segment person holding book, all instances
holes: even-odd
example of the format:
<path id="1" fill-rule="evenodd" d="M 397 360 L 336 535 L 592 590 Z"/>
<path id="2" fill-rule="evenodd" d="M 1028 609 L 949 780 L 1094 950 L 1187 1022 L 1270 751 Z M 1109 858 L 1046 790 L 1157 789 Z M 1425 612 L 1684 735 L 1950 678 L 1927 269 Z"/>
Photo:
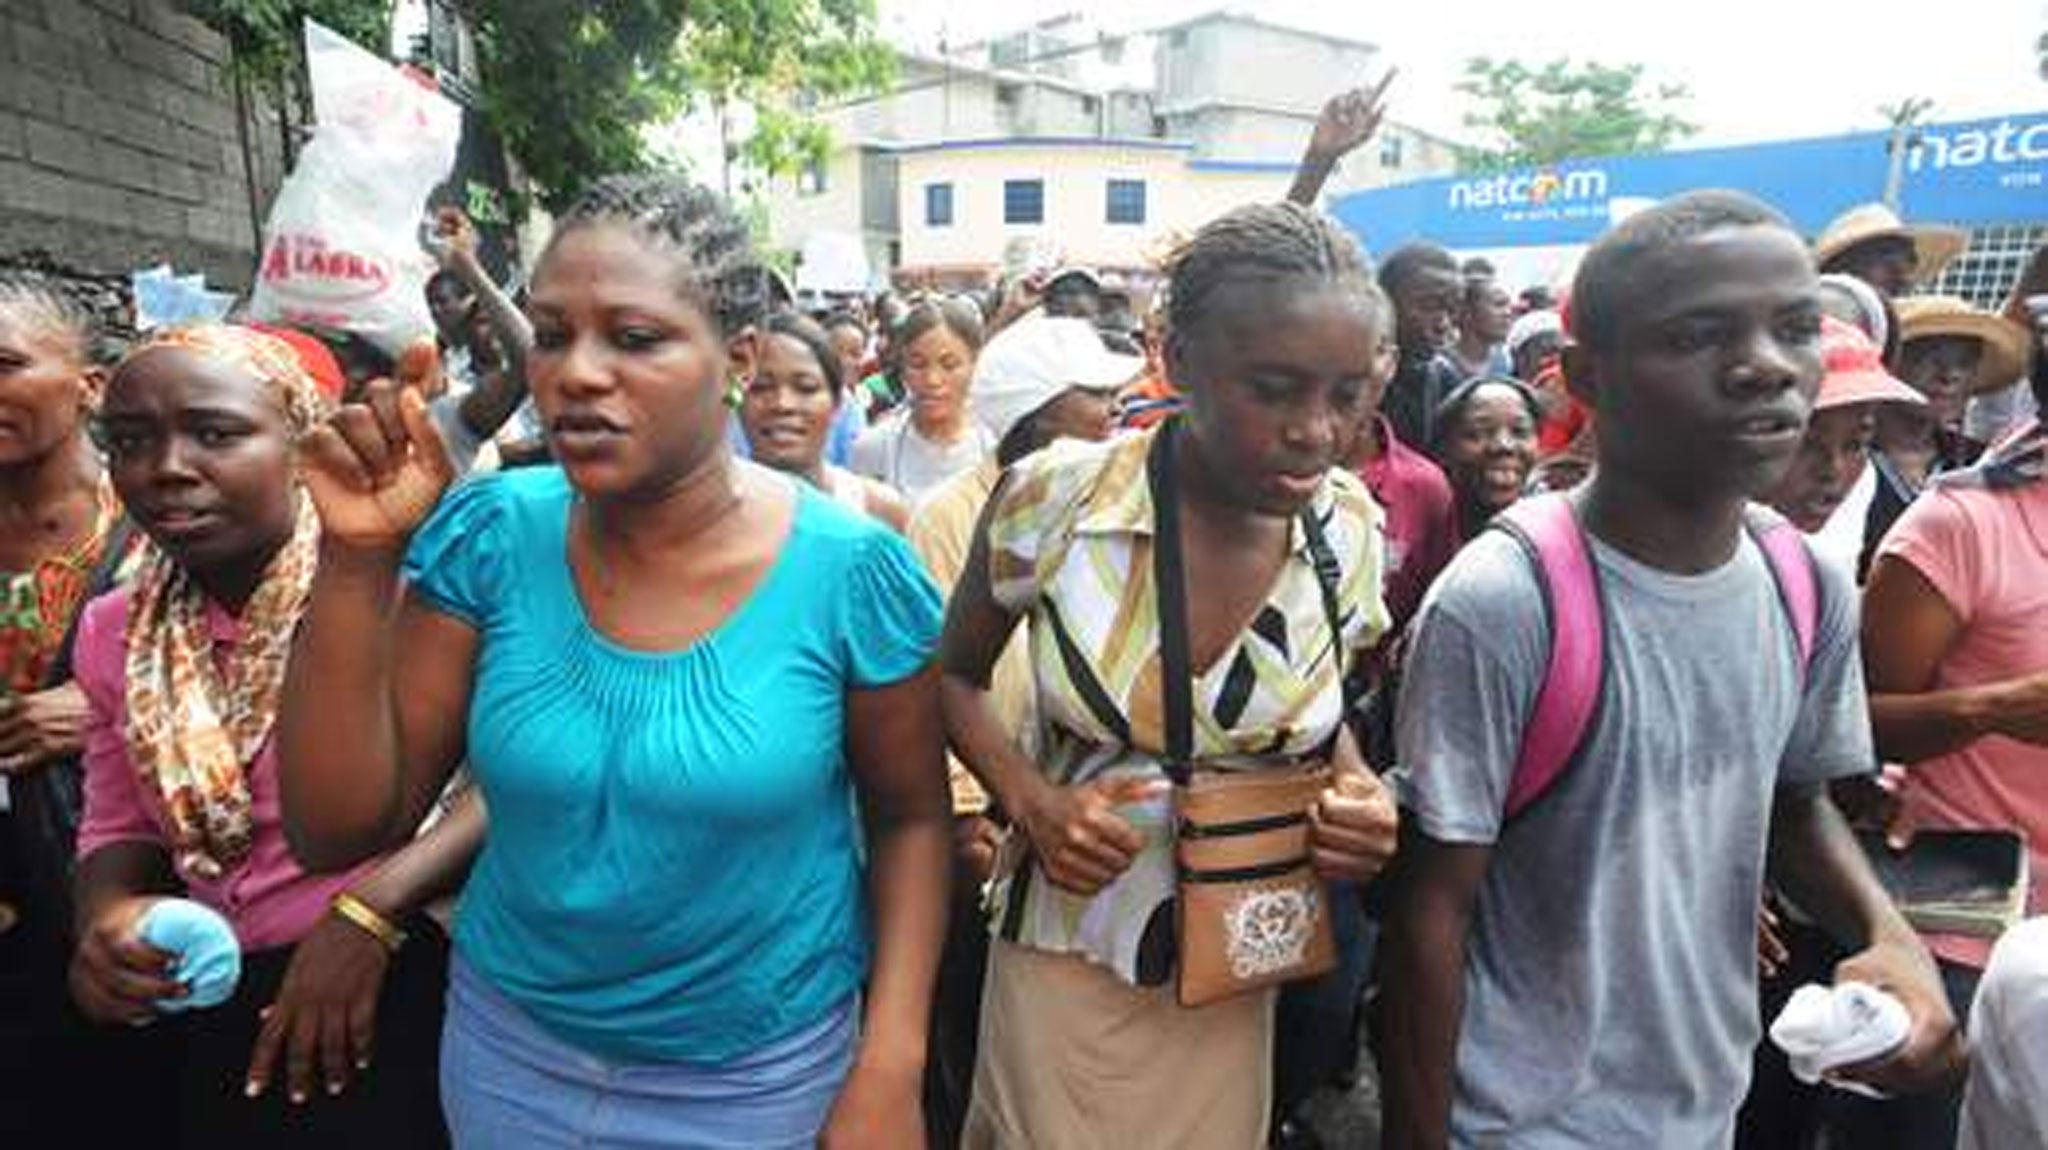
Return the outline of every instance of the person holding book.
<path id="1" fill-rule="evenodd" d="M 1877 749 L 1884 759 L 1909 766 L 1892 840 L 1902 844 L 1916 827 L 2013 829 L 2024 835 L 2034 874 L 2048 861 L 2048 626 L 2048 481 L 2048 431 L 2038 418 L 2021 425 L 1970 468 L 1942 475 L 1899 519 L 1877 550 L 1864 600 L 1863 637 Z M 1918 1105 L 1850 1106 L 1842 1128 L 1861 1146 L 1948 1145 L 1954 1139 L 1957 1094 Z M 1929 933 L 1927 940 L 1938 959 L 1957 1012 L 1967 1008 L 1991 949 L 1991 938 Z M 2037 397 L 2048 393 L 2048 377 L 2037 331 L 2029 378 Z M 2039 915 L 2048 903 L 2037 883 L 2029 911 Z"/>

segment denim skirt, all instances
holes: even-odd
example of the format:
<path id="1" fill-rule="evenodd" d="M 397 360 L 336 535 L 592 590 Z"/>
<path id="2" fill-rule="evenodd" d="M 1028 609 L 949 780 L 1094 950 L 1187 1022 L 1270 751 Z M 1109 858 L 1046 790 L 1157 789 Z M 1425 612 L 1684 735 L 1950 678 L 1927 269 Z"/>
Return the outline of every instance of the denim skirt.
<path id="1" fill-rule="evenodd" d="M 852 1063 L 857 1035 L 858 995 L 851 995 L 813 1026 L 725 1064 L 621 1063 L 592 1054 L 548 1033 L 457 957 L 451 964 L 440 1076 L 444 1110 L 455 1147 L 477 1150 L 578 1147 L 624 1150 L 812 1147 Z"/>

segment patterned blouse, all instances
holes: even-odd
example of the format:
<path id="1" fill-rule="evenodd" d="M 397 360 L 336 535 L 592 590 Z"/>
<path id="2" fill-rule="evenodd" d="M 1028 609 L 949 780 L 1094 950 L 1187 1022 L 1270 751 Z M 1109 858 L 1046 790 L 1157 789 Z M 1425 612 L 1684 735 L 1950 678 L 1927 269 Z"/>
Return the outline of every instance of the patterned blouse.
<path id="1" fill-rule="evenodd" d="M 1100 444 L 1061 443 L 1014 466 L 988 526 L 992 591 L 1001 607 L 1029 618 L 1033 671 L 1038 693 L 1038 763 L 1049 778 L 1063 785 L 1104 778 L 1164 779 L 1157 613 L 1152 574 L 1153 507 L 1146 479 L 1146 457 L 1156 432 L 1146 431 Z M 1388 625 L 1380 594 L 1382 547 L 1379 510 L 1355 475 L 1333 469 L 1311 503 L 1341 567 L 1338 600 L 1343 659 L 1336 658 L 1329 617 L 1300 522 L 1293 522 L 1289 559 L 1250 626 L 1194 684 L 1194 752 L 1206 767 L 1250 769 L 1321 750 L 1337 728 L 1342 707 L 1339 667 L 1373 645 Z M 1119 811 L 1147 840 L 1131 868 L 1091 898 L 1056 889 L 1028 862 L 1022 835 L 1011 835 L 999 860 L 991 913 L 999 936 L 1037 949 L 1080 954 L 1134 983 L 1162 978 L 1146 930 L 1174 893 L 1169 799 L 1159 799 Z"/>
<path id="2" fill-rule="evenodd" d="M 66 550 L 46 556 L 28 571 L 0 573 L 0 681 L 15 692 L 27 693 L 40 689 L 51 665 L 87 595 L 92 574 L 98 564 L 112 528 L 120 517 L 120 507 L 110 483 L 102 481 L 98 489 L 96 518 L 87 537 Z"/>

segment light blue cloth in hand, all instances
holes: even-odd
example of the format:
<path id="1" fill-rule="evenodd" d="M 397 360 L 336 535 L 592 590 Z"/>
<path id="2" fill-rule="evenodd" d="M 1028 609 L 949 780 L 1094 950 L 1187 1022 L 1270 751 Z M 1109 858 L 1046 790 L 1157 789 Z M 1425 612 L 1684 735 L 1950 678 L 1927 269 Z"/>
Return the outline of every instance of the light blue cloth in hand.
<path id="1" fill-rule="evenodd" d="M 150 906 L 137 929 L 142 941 L 176 956 L 170 975 L 188 988 L 184 997 L 157 1000 L 157 1010 L 171 1012 L 209 1008 L 229 1000 L 238 984 L 241 971 L 241 946 L 228 921 L 210 908 L 188 899 L 165 899 Z"/>

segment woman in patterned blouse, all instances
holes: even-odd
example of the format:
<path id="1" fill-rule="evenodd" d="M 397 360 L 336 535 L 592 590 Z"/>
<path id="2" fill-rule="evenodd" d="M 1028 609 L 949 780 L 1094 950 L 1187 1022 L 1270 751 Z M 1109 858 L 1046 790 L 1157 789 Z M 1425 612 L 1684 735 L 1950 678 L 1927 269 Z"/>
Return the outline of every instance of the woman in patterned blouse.
<path id="1" fill-rule="evenodd" d="M 1099 1145 L 1120 1147 L 1263 1146 L 1268 1116 L 1273 993 L 1260 991 L 1197 1009 L 1179 1006 L 1172 988 L 1172 828 L 1163 769 L 1164 729 L 1147 458 L 1162 435 L 1178 439 L 1165 475 L 1182 504 L 1176 527 L 1185 543 L 1194 756 L 1204 766 L 1239 771 L 1327 753 L 1338 773 L 1312 814 L 1314 864 L 1326 879 L 1366 882 L 1393 852 L 1396 810 L 1342 725 L 1341 674 L 1382 632 L 1380 515 L 1360 481 L 1340 467 L 1366 407 L 1379 315 L 1358 247 L 1321 214 L 1290 204 L 1241 208 L 1208 225 L 1181 250 L 1171 268 L 1166 370 L 1189 408 L 1154 430 L 1100 444 L 1060 444 L 1014 465 L 991 500 L 951 604 L 945 640 L 943 703 L 952 746 L 1014 820 L 994 884 L 994 930 L 967 1147 Z M 994 718 L 986 697 L 991 667 L 1020 618 L 1029 617 L 1038 704 L 1037 755 L 1028 757 Z M 1310 556 L 1317 527 L 1339 559 L 1327 589 Z"/>
<path id="2" fill-rule="evenodd" d="M 0 1144 L 118 1143 L 126 1132 L 99 1122 L 119 1114 L 83 1114 L 47 1103 L 71 1081 L 133 1070 L 99 1061 L 108 1051 L 65 1012 L 64 974 L 68 953 L 70 863 L 78 802 L 78 763 L 88 705 L 70 675 L 67 637 L 84 602 L 112 578 L 119 555 L 119 507 L 85 431 L 103 376 L 93 359 L 93 329 L 87 314 L 59 286 L 38 275 L 0 276 L 0 797 L 0 955 Z"/>

